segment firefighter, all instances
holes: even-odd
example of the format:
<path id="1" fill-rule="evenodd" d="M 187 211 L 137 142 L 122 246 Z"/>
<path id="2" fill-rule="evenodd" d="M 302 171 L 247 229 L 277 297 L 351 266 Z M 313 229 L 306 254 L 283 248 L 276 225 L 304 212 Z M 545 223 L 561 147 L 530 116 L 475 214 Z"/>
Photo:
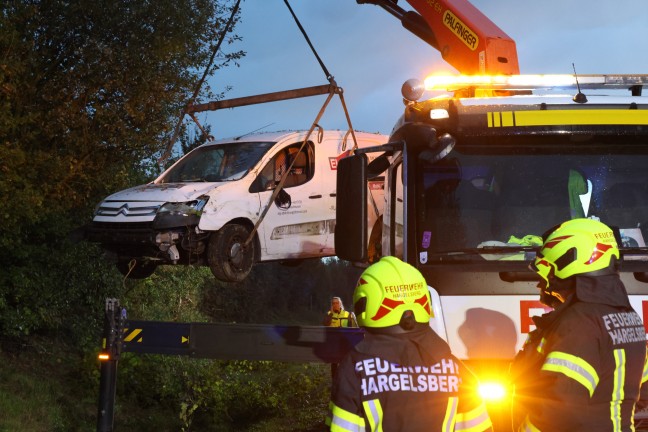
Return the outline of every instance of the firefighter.
<path id="1" fill-rule="evenodd" d="M 358 327 L 355 316 L 352 312 L 345 310 L 342 301 L 340 297 L 333 297 L 331 301 L 331 307 L 323 321 L 323 325 L 331 327 Z"/>
<path id="2" fill-rule="evenodd" d="M 539 276 L 540 300 L 555 310 L 533 319 L 536 326 L 512 364 L 513 380 L 516 384 L 513 417 L 515 431 L 634 431 L 633 417 L 635 405 L 639 398 L 646 357 L 646 334 L 640 317 L 631 306 L 624 286 L 617 271 L 617 264 L 620 255 L 613 231 L 602 222 L 580 218 L 567 221 L 545 233 L 543 243 L 531 267 Z"/>
<path id="3" fill-rule="evenodd" d="M 484 403 L 476 394 L 477 380 L 451 352 L 448 344 L 430 328 L 431 300 L 426 281 L 418 270 L 394 257 L 383 257 L 380 261 L 368 267 L 359 278 L 353 297 L 355 312 L 359 325 L 365 329 L 364 339 L 353 348 L 341 362 L 333 385 L 331 406 L 330 431 L 482 431 L 491 429 L 491 422 Z"/>

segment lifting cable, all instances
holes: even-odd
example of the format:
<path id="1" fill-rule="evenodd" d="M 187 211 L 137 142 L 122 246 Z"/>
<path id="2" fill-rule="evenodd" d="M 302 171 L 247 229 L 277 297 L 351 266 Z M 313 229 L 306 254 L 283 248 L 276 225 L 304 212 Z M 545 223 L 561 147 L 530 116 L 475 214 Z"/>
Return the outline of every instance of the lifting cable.
<path id="1" fill-rule="evenodd" d="M 354 131 L 348 111 L 344 100 L 342 88 L 338 87 L 333 77 L 329 72 L 324 63 L 318 54 L 311 41 L 289 3 L 289 0 L 284 0 L 284 2 L 291 14 L 296 24 L 300 30 L 310 48 L 317 60 L 331 86 L 331 92 L 335 92 L 339 95 L 345 116 L 354 144 L 354 151 L 357 147 L 357 142 Z M 325 102 L 324 107 L 329 103 L 330 99 Z"/>
<path id="2" fill-rule="evenodd" d="M 300 147 L 296 154 L 302 153 L 312 133 L 316 127 L 321 128 L 318 124 L 334 94 L 338 94 L 340 99 L 354 144 L 352 151 L 357 148 L 357 142 L 353 128 L 343 96 L 343 90 L 339 87 L 321 59 L 296 15 L 290 5 L 288 0 L 284 0 L 284 2 L 318 62 L 330 84 L 329 93 L 321 109 L 313 122 Z M 267 203 L 247 238 L 242 246 L 244 250 L 254 238 L 258 228 L 264 219 L 272 204 L 283 188 L 283 186 L 297 158 L 295 157 L 282 175 L 281 179 L 274 189 Z M 235 255 L 240 251 L 236 250 Z"/>
<path id="3" fill-rule="evenodd" d="M 304 29 L 294 12 L 289 3 L 288 0 L 283 0 L 289 10 L 296 24 L 300 30 L 306 41 L 321 67 L 323 71 L 326 76 L 327 80 L 331 80 L 333 78 L 327 69 L 314 47 Z"/>
<path id="4" fill-rule="evenodd" d="M 220 32 L 218 40 L 212 51 L 208 64 L 191 97 L 181 112 L 172 136 L 169 139 L 164 151 L 157 162 L 160 167 L 163 165 L 170 156 L 172 148 L 179 134 L 180 128 L 185 116 L 188 112 L 188 107 L 191 106 L 197 97 L 204 82 L 208 75 L 209 71 L 213 64 L 216 56 L 230 28 L 239 9 L 241 0 L 237 0 L 237 1 L 225 26 L 221 32 Z M 194 120 L 204 134 L 204 129 L 200 126 L 193 115 L 191 116 Z"/>

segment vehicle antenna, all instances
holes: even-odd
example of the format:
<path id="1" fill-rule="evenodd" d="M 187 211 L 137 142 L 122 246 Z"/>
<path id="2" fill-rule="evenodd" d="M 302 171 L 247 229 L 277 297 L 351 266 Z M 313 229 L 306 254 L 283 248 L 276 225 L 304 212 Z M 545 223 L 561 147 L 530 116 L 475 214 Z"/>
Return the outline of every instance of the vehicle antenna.
<path id="1" fill-rule="evenodd" d="M 235 136 L 234 140 L 238 140 L 248 135 L 252 134 L 275 124 L 275 122 L 273 122 L 261 127 L 244 134 L 236 137 Z"/>
<path id="2" fill-rule="evenodd" d="M 574 63 L 572 63 L 572 65 L 576 82 L 578 93 L 573 97 L 573 101 L 577 103 L 584 103 L 588 102 L 586 95 L 582 93 L 580 87 Z"/>

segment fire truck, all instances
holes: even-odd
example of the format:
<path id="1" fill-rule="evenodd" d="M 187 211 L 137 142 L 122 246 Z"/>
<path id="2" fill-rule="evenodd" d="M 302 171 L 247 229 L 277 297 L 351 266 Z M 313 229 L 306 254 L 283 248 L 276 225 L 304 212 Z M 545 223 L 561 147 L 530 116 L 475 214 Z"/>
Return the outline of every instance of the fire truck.
<path id="1" fill-rule="evenodd" d="M 367 264 L 366 206 L 367 178 L 386 169 L 381 254 L 398 256 L 419 269 L 428 282 L 432 296 L 434 316 L 430 324 L 480 377 L 492 415 L 506 417 L 510 384 L 506 381 L 508 365 L 534 326 L 531 317 L 550 310 L 540 302 L 536 275 L 529 269 L 546 230 L 570 218 L 593 218 L 610 225 L 617 235 L 621 253 L 621 277 L 635 310 L 648 321 L 648 124 L 648 99 L 641 94 L 648 81 L 647 75 L 519 75 L 514 43 L 466 1 L 407 0 L 421 15 L 400 9 L 394 1 L 359 1 L 384 7 L 422 38 L 431 42 L 463 75 L 427 77 L 424 81 L 410 80 L 403 85 L 404 113 L 397 121 L 386 145 L 360 150 L 339 163 L 335 246 L 338 258 Z M 369 164 L 367 156 L 373 151 L 385 152 Z M 433 91 L 434 98 L 421 98 L 425 91 Z"/>

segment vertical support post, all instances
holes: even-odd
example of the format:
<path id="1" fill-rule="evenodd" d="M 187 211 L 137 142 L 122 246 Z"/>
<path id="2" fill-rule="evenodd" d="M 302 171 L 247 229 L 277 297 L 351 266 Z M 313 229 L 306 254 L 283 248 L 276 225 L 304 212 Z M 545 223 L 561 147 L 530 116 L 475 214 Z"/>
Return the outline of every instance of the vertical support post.
<path id="1" fill-rule="evenodd" d="M 106 302 L 103 336 L 102 341 L 102 349 L 99 355 L 99 360 L 101 361 L 100 378 L 99 401 L 97 421 L 97 432 L 112 432 L 114 427 L 114 411 L 116 391 L 117 373 L 117 367 L 122 344 L 122 333 L 123 327 L 126 317 L 126 310 L 119 307 L 119 301 L 110 297 Z"/>
<path id="2" fill-rule="evenodd" d="M 97 432 L 112 432 L 114 425 L 114 411 L 116 388 L 117 360 L 108 360 L 101 363 L 100 382 L 100 391 L 98 415 L 97 428 Z"/>

